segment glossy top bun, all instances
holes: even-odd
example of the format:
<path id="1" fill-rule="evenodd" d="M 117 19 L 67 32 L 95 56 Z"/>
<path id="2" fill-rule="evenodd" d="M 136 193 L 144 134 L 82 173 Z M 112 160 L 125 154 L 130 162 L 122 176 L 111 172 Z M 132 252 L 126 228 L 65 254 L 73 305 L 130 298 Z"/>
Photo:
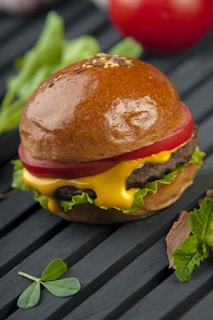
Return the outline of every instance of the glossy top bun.
<path id="1" fill-rule="evenodd" d="M 140 60 L 114 55 L 98 54 L 98 55 L 73 64 L 53 74 L 37 88 L 30 98 L 24 109 L 20 125 L 20 134 L 23 146 L 34 156 L 45 159 L 61 161 L 75 161 L 80 162 L 103 159 L 115 156 L 141 148 L 161 139 L 183 124 L 184 114 L 176 88 L 163 73 L 153 66 Z"/>

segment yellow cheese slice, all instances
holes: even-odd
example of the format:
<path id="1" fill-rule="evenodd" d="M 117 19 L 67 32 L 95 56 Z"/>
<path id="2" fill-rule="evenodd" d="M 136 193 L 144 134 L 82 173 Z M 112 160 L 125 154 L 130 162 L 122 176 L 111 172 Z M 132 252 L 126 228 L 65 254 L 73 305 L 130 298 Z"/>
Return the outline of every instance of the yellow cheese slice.
<path id="1" fill-rule="evenodd" d="M 132 206 L 134 199 L 134 194 L 139 189 L 133 188 L 126 191 L 126 181 L 128 176 L 137 168 L 147 162 L 156 163 L 162 163 L 167 162 L 170 158 L 172 153 L 176 151 L 177 148 L 169 151 L 164 151 L 141 159 L 122 161 L 117 164 L 108 170 L 96 175 L 84 177 L 76 179 L 45 178 L 42 178 L 34 175 L 24 168 L 23 173 L 23 181 L 29 186 L 39 191 L 40 193 L 49 197 L 48 209 L 53 212 L 58 211 L 58 204 L 54 197 L 54 193 L 59 187 L 68 186 L 72 186 L 81 189 L 93 189 L 98 197 L 94 201 L 96 206 L 100 207 L 103 206 L 109 208 L 117 207 L 118 208 L 128 209 Z"/>

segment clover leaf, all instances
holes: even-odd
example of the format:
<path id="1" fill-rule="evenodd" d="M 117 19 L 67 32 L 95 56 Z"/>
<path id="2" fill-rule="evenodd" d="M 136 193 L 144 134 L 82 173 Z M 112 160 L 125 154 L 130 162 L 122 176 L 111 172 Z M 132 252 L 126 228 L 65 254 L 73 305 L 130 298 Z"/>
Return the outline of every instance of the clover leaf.
<path id="1" fill-rule="evenodd" d="M 35 306 L 39 303 L 41 296 L 41 285 L 46 288 L 49 292 L 55 296 L 60 297 L 67 297 L 72 295 L 76 293 L 80 290 L 81 285 L 78 279 L 73 277 L 61 279 L 57 279 L 62 276 L 68 269 L 66 264 L 63 260 L 59 259 L 53 259 L 45 269 L 42 274 L 40 278 L 31 275 L 22 271 L 18 272 L 18 274 L 27 278 L 34 282 L 25 289 L 19 297 L 17 302 L 17 306 L 23 309 L 31 308 Z"/>

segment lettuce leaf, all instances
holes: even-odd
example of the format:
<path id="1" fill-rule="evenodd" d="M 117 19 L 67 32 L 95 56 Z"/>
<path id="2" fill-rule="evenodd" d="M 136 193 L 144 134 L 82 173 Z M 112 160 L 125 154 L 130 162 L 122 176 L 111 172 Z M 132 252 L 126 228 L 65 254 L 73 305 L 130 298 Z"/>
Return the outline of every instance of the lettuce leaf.
<path id="1" fill-rule="evenodd" d="M 132 206 L 128 209 L 118 208 L 114 208 L 126 214 L 136 211 L 142 206 L 144 202 L 143 200 L 146 195 L 150 192 L 155 193 L 157 192 L 159 187 L 164 184 L 170 184 L 183 169 L 185 168 L 186 164 L 183 164 L 178 166 L 175 170 L 167 174 L 160 179 L 151 182 L 147 182 L 143 188 L 138 190 L 135 194 L 134 199 Z M 26 191 L 34 191 L 35 195 L 34 197 L 36 201 L 38 201 L 42 207 L 47 208 L 48 203 L 49 199 L 48 197 L 41 194 L 37 191 L 30 187 L 25 184 L 22 178 L 23 165 L 20 160 L 15 160 L 11 162 L 14 164 L 14 170 L 12 187 L 20 189 Z M 72 209 L 73 206 L 81 204 L 86 203 L 94 204 L 94 200 L 89 197 L 88 194 L 84 192 L 80 195 L 73 196 L 71 200 L 59 200 L 59 204 L 64 210 L 66 212 Z M 195 151 L 192 155 L 189 163 L 196 163 L 199 169 L 202 165 L 202 160 L 205 155 L 205 153 L 200 150 L 198 146 Z M 104 206 L 100 208 L 107 210 L 108 208 Z"/>
<path id="2" fill-rule="evenodd" d="M 64 210 L 66 212 L 72 209 L 73 206 L 76 205 L 87 203 L 93 204 L 94 202 L 94 200 L 89 197 L 87 193 L 83 192 L 81 195 L 77 195 L 73 196 L 71 200 L 62 200 L 60 201 L 60 205 Z"/>
<path id="3" fill-rule="evenodd" d="M 33 190 L 33 189 L 24 183 L 22 176 L 24 166 L 23 165 L 21 161 L 21 160 L 17 159 L 19 160 L 12 160 L 11 163 L 13 164 L 14 168 L 13 174 L 12 187 L 15 188 L 25 191 L 29 191 Z"/>
<path id="4" fill-rule="evenodd" d="M 203 163 L 203 159 L 205 156 L 205 152 L 201 151 L 199 148 L 199 146 L 197 146 L 194 152 L 191 156 L 191 160 L 190 158 L 189 163 L 194 163 L 196 164 L 198 169 L 202 167 Z"/>
<path id="5" fill-rule="evenodd" d="M 46 208 L 44 209 L 48 209 L 48 207 L 49 197 L 42 194 L 36 190 L 32 189 L 33 192 L 34 190 L 34 200 L 40 203 L 41 207 Z"/>

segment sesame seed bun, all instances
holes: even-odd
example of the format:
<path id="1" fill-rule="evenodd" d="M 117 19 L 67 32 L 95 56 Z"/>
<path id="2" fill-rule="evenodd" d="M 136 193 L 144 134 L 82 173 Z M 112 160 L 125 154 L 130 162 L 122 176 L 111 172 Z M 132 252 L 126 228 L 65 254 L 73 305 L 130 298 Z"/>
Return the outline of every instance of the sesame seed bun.
<path id="1" fill-rule="evenodd" d="M 144 147 L 162 139 L 181 125 L 184 121 L 184 114 L 176 88 L 161 71 L 147 63 L 136 59 L 111 55 L 100 54 L 73 64 L 55 73 L 42 83 L 32 95 L 24 108 L 20 124 L 20 135 L 23 146 L 35 157 L 64 162 L 81 162 L 98 160 L 112 157 Z"/>

